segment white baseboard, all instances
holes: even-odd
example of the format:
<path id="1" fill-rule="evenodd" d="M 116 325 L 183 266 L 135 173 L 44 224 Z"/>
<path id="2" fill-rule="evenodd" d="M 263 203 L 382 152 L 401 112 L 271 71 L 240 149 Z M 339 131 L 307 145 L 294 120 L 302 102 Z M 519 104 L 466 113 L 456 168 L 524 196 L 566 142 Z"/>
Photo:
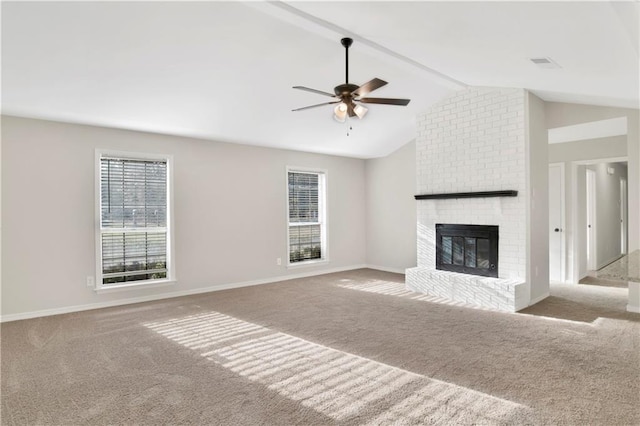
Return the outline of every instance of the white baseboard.
<path id="1" fill-rule="evenodd" d="M 627 311 L 636 313 L 640 313 L 640 306 L 633 306 L 628 304 L 626 308 Z"/>
<path id="2" fill-rule="evenodd" d="M 320 270 L 295 274 L 241 282 L 224 284 L 187 290 L 152 295 L 118 300 L 57 308 L 13 314 L 5 315 L 0 316 L 0 322 L 7 322 L 63 314 L 104 308 L 132 304 L 178 297 L 244 287 L 278 282 L 307 277 L 358 269 L 367 268 L 367 265 L 352 265 L 352 266 Z"/>
<path id="3" fill-rule="evenodd" d="M 550 296 L 550 294 L 551 293 L 547 292 L 546 293 L 530 301 L 529 306 L 531 306 L 538 303 L 543 300 Z"/>
<path id="4" fill-rule="evenodd" d="M 394 273 L 401 274 L 405 275 L 405 269 L 396 268 L 373 265 L 366 265 L 366 268 L 373 269 L 381 271 Z"/>

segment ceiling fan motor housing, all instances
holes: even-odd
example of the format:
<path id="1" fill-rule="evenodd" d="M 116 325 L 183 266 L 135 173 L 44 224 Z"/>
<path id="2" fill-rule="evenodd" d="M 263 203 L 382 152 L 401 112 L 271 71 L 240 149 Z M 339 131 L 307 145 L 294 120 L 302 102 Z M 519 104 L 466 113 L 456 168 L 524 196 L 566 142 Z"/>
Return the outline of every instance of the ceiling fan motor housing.
<path id="1" fill-rule="evenodd" d="M 340 85 L 339 85 L 334 88 L 334 92 L 338 97 L 343 98 L 348 97 L 352 97 L 352 92 L 353 92 L 359 88 L 359 86 L 354 84 L 342 84 Z"/>

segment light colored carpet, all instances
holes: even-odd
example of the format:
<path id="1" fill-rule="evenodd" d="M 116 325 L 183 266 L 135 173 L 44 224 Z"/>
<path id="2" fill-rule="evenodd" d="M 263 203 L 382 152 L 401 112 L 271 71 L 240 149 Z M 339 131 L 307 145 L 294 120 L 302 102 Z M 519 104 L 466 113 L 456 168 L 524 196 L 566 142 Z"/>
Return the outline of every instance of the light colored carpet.
<path id="1" fill-rule="evenodd" d="M 628 288 L 628 284 L 626 281 L 610 280 L 600 278 L 592 276 L 587 276 L 579 281 L 580 284 L 596 285 L 603 286 L 615 287 L 624 288 Z"/>
<path id="2" fill-rule="evenodd" d="M 625 312 L 626 290 L 612 287 L 555 285 L 550 298 L 516 315 L 431 302 L 429 297 L 405 291 L 402 276 L 367 269 L 128 306 L 1 324 L 2 424 L 214 424 L 218 425 L 407 424 L 546 424 L 640 425 L 640 315 Z"/>

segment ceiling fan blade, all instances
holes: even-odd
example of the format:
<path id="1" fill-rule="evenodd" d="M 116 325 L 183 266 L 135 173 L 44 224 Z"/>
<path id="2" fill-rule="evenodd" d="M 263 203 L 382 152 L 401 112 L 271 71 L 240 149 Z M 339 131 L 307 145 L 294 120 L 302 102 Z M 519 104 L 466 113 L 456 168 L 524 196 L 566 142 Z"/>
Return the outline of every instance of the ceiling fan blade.
<path id="1" fill-rule="evenodd" d="M 314 108 L 326 105 L 335 104 L 341 102 L 340 100 L 336 101 L 335 101 L 318 104 L 294 109 L 291 111 L 299 111 Z"/>
<path id="2" fill-rule="evenodd" d="M 364 103 L 380 104 L 395 105 L 404 106 L 409 105 L 410 99 L 404 99 L 382 98 L 362 98 L 357 101 Z"/>
<path id="3" fill-rule="evenodd" d="M 373 91 L 387 84 L 387 82 L 377 78 L 375 78 L 370 81 L 360 86 L 359 88 L 352 92 L 353 95 L 358 96 L 364 96 Z"/>
<path id="4" fill-rule="evenodd" d="M 336 95 L 326 92 L 310 88 L 302 86 L 293 86 L 293 88 L 310 92 L 323 95 L 332 97 L 336 97 Z"/>

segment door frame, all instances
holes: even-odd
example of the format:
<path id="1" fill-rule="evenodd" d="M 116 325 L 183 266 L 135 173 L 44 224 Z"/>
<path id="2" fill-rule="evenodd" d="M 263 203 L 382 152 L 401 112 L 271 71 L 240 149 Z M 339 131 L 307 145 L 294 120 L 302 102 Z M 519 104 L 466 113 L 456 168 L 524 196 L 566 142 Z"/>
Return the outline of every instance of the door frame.
<path id="1" fill-rule="evenodd" d="M 597 191 L 596 187 L 597 183 L 596 171 L 586 168 L 586 219 L 587 227 L 586 231 L 587 255 L 587 271 L 593 271 L 597 270 Z"/>
<path id="2" fill-rule="evenodd" d="M 560 205 L 561 212 L 560 235 L 561 246 L 560 249 L 561 261 L 560 282 L 564 283 L 567 281 L 566 248 L 567 244 L 566 239 L 566 199 L 565 176 L 565 162 L 556 162 L 554 163 L 549 163 L 549 168 L 554 167 L 558 167 L 560 170 L 560 196 L 561 200 Z M 550 181 L 548 185 L 552 185 Z"/>
<path id="3" fill-rule="evenodd" d="M 625 256 L 628 252 L 628 181 L 628 175 L 627 178 L 620 178 L 620 201 L 621 241 L 621 254 Z"/>

